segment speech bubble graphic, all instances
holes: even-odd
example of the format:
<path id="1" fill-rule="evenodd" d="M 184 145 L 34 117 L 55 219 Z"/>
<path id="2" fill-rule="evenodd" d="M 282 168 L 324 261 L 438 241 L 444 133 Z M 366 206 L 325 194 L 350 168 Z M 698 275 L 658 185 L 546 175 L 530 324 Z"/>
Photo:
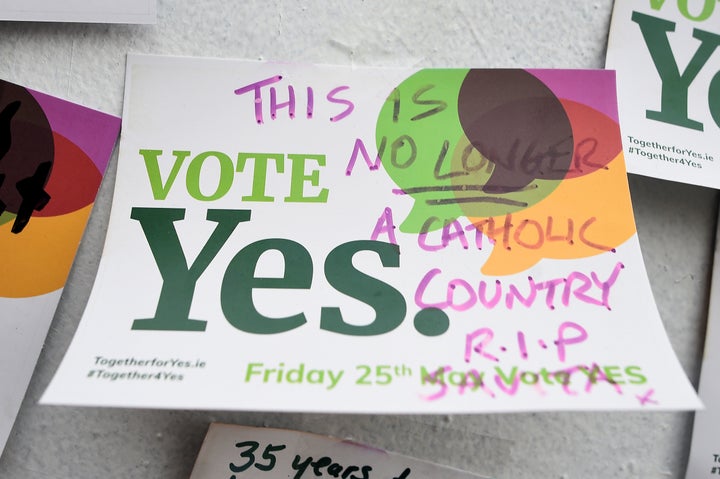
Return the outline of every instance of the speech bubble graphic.
<path id="1" fill-rule="evenodd" d="M 10 220 L 0 222 L 0 251 L 9 252 L 0 261 L 0 297 L 29 297 L 48 293 L 62 287 L 66 279 L 102 178 L 100 171 L 90 157 L 74 143 L 60 134 L 53 131 L 53 138 L 55 155 L 52 174 L 44 188 L 52 199 L 45 208 L 34 213 L 32 220 L 21 234 L 12 234 L 11 229 L 13 215 L 7 211 L 3 217 L 8 216 Z"/>
<path id="2" fill-rule="evenodd" d="M 558 259 L 570 259 L 587 257 L 608 252 L 623 243 L 636 232 L 632 212 L 623 156 L 621 152 L 607 166 L 592 173 L 564 180 L 552 194 L 542 201 L 519 213 L 489 218 L 468 218 L 477 229 L 494 242 L 490 257 L 480 270 L 483 274 L 497 276 L 519 273 L 531 267 L 543 258 Z"/>
<path id="3" fill-rule="evenodd" d="M 431 204 L 420 198 L 429 194 L 435 198 L 453 196 L 451 181 L 445 170 L 451 146 L 455 147 L 464 135 L 459 123 L 457 102 L 459 89 L 468 70 L 455 70 L 429 69 L 419 71 L 398 85 L 389 96 L 381 109 L 376 126 L 376 139 L 378 152 L 385 170 L 399 187 L 401 194 L 407 194 L 417 198 L 412 211 L 399 227 L 402 232 L 419 233 L 428 217 L 438 215 L 444 218 L 455 218 L 463 214 L 457 203 Z"/>
<path id="4" fill-rule="evenodd" d="M 575 142 L 572 161 L 565 178 L 569 179 L 593 173 L 597 170 L 609 168 L 608 163 L 614 159 L 622 150 L 621 136 L 617 122 L 607 116 L 588 106 L 575 101 L 562 99 L 561 102 L 571 121 Z"/>
<path id="5" fill-rule="evenodd" d="M 376 142 L 384 168 L 399 187 L 396 193 L 410 196 L 415 200 L 412 210 L 399 227 L 402 232 L 424 234 L 444 227 L 461 217 L 468 217 L 477 230 L 495 243 L 491 257 L 481 270 L 486 274 L 505 275 L 523 271 L 544 258 L 581 258 L 610 251 L 635 233 L 617 121 L 582 102 L 582 92 L 573 91 L 572 100 L 559 98 L 534 75 L 524 70 L 421 70 L 401 83 L 388 98 L 380 112 L 376 129 Z M 555 91 L 562 91 L 570 83 L 554 80 Z"/>
<path id="6" fill-rule="evenodd" d="M 25 88 L 0 80 L 0 224 L 13 220 L 12 233 L 17 234 L 22 232 L 34 211 L 42 210 L 50 200 L 50 196 L 44 189 L 52 169 L 54 154 L 54 147 L 51 128 L 47 118 L 35 98 Z"/>
<path id="7" fill-rule="evenodd" d="M 9 224 L 0 225 L 0 251 L 12 251 L 11 255 L 4 256 L 0 264 L 0 296 L 13 298 L 30 297 L 48 293 L 63 287 L 70 269 L 79 243 L 92 208 L 92 204 L 72 212 L 58 216 L 34 218 L 30 226 L 20 235 L 11 234 Z"/>
<path id="8" fill-rule="evenodd" d="M 399 193 L 413 196 L 416 200 L 411 212 L 399 227 L 402 232 L 423 233 L 442 227 L 443 221 L 450 221 L 461 216 L 492 216 L 522 210 L 546 197 L 557 187 L 572 160 L 572 131 L 562 105 L 540 81 L 523 70 L 498 70 L 500 77 L 491 79 L 499 90 L 512 89 L 513 81 L 520 81 L 519 93 L 511 98 L 512 104 L 507 111 L 503 110 L 504 103 L 488 98 L 487 114 L 475 118 L 461 103 L 460 91 L 464 89 L 466 97 L 474 92 L 467 84 L 477 85 L 475 70 L 421 70 L 401 83 L 388 98 L 379 115 L 376 131 L 377 146 L 384 168 L 400 188 Z M 486 141 L 490 157 L 476 148 L 483 138 L 477 128 L 463 128 L 460 116 L 465 109 L 464 117 L 478 126 L 495 123 L 494 116 L 501 116 L 512 125 L 531 122 L 524 119 L 529 113 L 540 124 L 562 123 L 563 127 L 553 137 L 558 149 L 564 148 L 562 161 L 556 158 L 552 161 L 553 171 L 534 172 L 527 169 L 531 163 L 536 171 L 540 154 L 534 145 L 546 142 L 547 135 L 528 126 L 516 145 L 503 145 L 503 140 Z M 513 147 L 520 156 L 511 161 L 518 172 L 514 173 L 504 164 Z M 492 161 L 492 151 L 499 144 L 502 148 L 505 158 Z M 507 136 L 504 127 L 487 137 Z M 431 216 L 443 220 L 428 223 Z M 474 145 L 468 136 L 468 132 L 474 139 Z"/>
<path id="9" fill-rule="evenodd" d="M 572 157 L 573 137 L 570 122 L 560 101 L 549 88 L 533 75 L 523 70 L 498 69 L 494 70 L 470 70 L 466 76 L 459 91 L 458 112 L 461 125 L 467 137 L 476 149 L 494 165 L 492 174 L 483 188 L 483 192 L 501 194 L 520 190 L 528 185 L 535 179 L 562 180 L 570 167 Z"/>

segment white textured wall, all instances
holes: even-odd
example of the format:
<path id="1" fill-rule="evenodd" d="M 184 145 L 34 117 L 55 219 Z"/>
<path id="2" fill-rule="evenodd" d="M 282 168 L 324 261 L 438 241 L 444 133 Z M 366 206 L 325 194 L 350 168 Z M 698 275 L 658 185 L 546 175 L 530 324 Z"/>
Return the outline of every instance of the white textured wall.
<path id="1" fill-rule="evenodd" d="M 159 0 L 157 26 L 0 23 L 0 78 L 120 115 L 126 52 L 246 58 L 363 65 L 602 68 L 612 0 L 438 1 L 418 0 L 286 1 Z M 103 243 L 114 179 L 115 158 L 108 172 L 87 233 L 14 430 L 0 462 L 1 478 L 187 478 L 209 422 L 215 420 L 245 424 L 296 428 L 342 436 L 501 478 L 683 478 L 688 452 L 692 413 L 565 413 L 440 416 L 365 416 L 129 410 L 37 406 L 37 401 L 71 340 L 91 287 Z M 718 197 L 716 191 L 633 176 L 630 180 L 641 244 L 659 309 L 672 343 L 693 383 L 697 384 L 702 349 Z"/>

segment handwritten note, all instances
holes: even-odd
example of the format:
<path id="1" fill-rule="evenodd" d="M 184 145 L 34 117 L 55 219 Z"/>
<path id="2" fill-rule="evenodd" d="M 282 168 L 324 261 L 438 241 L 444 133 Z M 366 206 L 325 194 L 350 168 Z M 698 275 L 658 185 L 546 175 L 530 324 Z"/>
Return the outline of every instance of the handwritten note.
<path id="1" fill-rule="evenodd" d="M 0 262 L 0 452 L 4 447 L 14 421 L 55 311 L 104 172 L 119 133 L 120 119 L 7 82 L 0 80 L 0 250 L 2 258 Z"/>
<path id="2" fill-rule="evenodd" d="M 462 412 L 579 409 L 682 409 L 699 404 L 666 339 L 651 295 L 636 236 L 617 120 L 614 74 L 608 71 L 375 69 L 142 56 L 130 56 L 117 185 L 105 249 L 95 287 L 75 339 L 43 400 L 48 403 L 157 407 L 370 412 Z"/>
<path id="3" fill-rule="evenodd" d="M 210 427 L 196 462 L 190 479 L 208 479 L 218 477 L 228 477 L 232 479 L 268 479 L 278 477 L 286 477 L 295 479 L 325 477 L 352 479 L 427 479 L 439 477 L 454 479 L 468 479 L 482 477 L 474 474 L 344 440 L 296 431 L 266 428 L 245 427 L 214 423 Z"/>
<path id="4" fill-rule="evenodd" d="M 615 0 L 605 67 L 618 70 L 618 94 L 623 141 L 629 172 L 670 180 L 716 188 L 720 187 L 720 86 L 720 7 L 716 0 L 702 0 L 690 2 L 686 0 Z"/>

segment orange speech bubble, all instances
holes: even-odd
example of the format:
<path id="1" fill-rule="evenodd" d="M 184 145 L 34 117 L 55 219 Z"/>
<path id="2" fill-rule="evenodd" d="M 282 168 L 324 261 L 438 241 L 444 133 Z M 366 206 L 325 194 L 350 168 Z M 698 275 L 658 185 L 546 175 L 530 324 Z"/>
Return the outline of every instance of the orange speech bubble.
<path id="1" fill-rule="evenodd" d="M 551 195 L 534 205 L 517 213 L 487 218 L 469 218 L 477 230 L 495 242 L 491 255 L 481 269 L 483 274 L 498 276 L 518 273 L 531 267 L 543 258 L 562 259 L 571 259 L 587 257 L 611 251 L 636 233 L 623 156 L 621 152 L 606 167 L 585 175 L 564 179 Z"/>
<path id="2" fill-rule="evenodd" d="M 92 204 L 68 214 L 59 216 L 34 218 L 20 234 L 11 234 L 11 223 L 0 225 L 0 251 L 7 252 L 0 261 L 0 296 L 17 298 L 35 296 L 48 293 L 63 287 L 70 269 L 92 207 Z"/>

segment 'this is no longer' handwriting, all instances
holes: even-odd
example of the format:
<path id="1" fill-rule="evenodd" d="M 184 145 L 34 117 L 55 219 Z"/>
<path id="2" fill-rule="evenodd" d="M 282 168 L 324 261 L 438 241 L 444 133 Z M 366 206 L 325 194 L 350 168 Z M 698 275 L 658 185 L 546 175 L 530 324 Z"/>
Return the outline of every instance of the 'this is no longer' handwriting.
<path id="1" fill-rule="evenodd" d="M 263 124 L 265 118 L 263 112 L 265 105 L 269 105 L 270 118 L 275 121 L 278 117 L 278 112 L 283 109 L 287 109 L 287 114 L 290 119 L 296 118 L 297 103 L 296 87 L 291 84 L 287 84 L 287 101 L 278 100 L 278 91 L 276 87 L 270 86 L 283 80 L 283 75 L 276 75 L 248 84 L 234 90 L 235 95 L 243 95 L 251 93 L 254 95 L 254 111 L 255 119 L 258 124 Z M 355 107 L 354 103 L 348 99 L 339 96 L 342 92 L 349 90 L 350 86 L 340 85 L 330 90 L 325 96 L 325 100 L 331 104 L 342 106 L 342 110 L 328 119 L 332 122 L 337 122 L 349 116 L 353 111 Z M 306 86 L 304 95 L 305 103 L 305 118 L 313 120 L 315 111 L 315 89 L 310 86 Z"/>

